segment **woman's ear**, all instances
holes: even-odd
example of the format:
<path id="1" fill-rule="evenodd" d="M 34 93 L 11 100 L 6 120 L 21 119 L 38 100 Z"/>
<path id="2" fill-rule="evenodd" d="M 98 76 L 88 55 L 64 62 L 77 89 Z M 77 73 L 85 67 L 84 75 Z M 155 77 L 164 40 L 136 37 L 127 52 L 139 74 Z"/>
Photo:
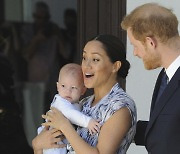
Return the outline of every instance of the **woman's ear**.
<path id="1" fill-rule="evenodd" d="M 121 65 L 121 61 L 116 61 L 113 65 L 113 72 L 118 72 L 119 68 L 120 70 Z"/>

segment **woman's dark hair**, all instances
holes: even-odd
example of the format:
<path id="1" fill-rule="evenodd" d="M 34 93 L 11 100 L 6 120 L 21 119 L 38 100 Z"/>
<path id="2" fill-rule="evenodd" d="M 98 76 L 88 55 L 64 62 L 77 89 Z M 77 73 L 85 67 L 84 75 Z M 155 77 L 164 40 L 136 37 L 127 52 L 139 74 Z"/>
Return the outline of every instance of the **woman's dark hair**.
<path id="1" fill-rule="evenodd" d="M 117 37 L 109 34 L 103 34 L 105 35 L 101 34 L 103 35 L 99 35 L 93 39 L 91 40 L 96 40 L 101 42 L 102 43 L 105 50 L 108 56 L 112 63 L 116 62 L 117 61 L 121 61 L 121 67 L 118 72 L 117 76 L 125 79 L 128 74 L 129 68 L 130 68 L 130 64 L 126 59 L 126 54 L 125 47 L 121 40 Z"/>

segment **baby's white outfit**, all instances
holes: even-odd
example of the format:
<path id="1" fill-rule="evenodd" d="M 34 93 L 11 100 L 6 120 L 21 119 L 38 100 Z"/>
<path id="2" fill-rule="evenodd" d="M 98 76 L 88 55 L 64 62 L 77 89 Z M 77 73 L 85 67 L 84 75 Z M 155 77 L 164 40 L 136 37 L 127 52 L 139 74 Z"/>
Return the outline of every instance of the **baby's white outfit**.
<path id="1" fill-rule="evenodd" d="M 81 113 L 81 108 L 80 104 L 77 103 L 73 104 L 71 103 L 67 100 L 63 98 L 58 94 L 56 94 L 54 98 L 52 104 L 51 102 L 51 107 L 54 107 L 61 111 L 64 116 L 68 119 L 70 120 L 70 122 L 74 124 L 82 127 L 86 127 L 87 129 L 88 124 L 91 119 L 92 118 Z M 65 147 L 63 148 L 57 148 L 47 149 L 43 149 L 43 154 L 66 154 L 67 152 L 67 148 Z M 57 144 L 66 144 L 68 143 L 66 139 L 63 140 Z M 44 126 L 42 126 L 38 128 L 38 134 L 43 130 Z"/>

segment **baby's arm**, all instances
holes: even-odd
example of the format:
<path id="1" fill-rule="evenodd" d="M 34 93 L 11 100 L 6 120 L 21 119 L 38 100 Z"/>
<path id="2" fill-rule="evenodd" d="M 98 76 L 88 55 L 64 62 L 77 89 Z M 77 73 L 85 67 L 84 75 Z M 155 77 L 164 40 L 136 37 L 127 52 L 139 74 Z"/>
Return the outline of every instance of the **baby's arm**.
<path id="1" fill-rule="evenodd" d="M 60 97 L 58 97 L 52 106 L 55 107 L 62 112 L 65 117 L 70 120 L 70 122 L 76 125 L 83 127 L 88 128 L 90 133 L 91 134 L 95 133 L 99 131 L 100 125 L 97 121 L 93 119 L 89 116 L 87 116 L 81 112 L 81 108 L 79 104 L 72 104 L 66 100 L 65 100 Z"/>
<path id="2" fill-rule="evenodd" d="M 74 108 L 72 109 L 69 108 L 64 114 L 72 123 L 82 127 L 88 128 L 89 130 L 89 132 L 91 135 L 95 133 L 99 132 L 100 126 L 102 126 L 98 123 L 100 122 L 94 119 L 89 116 L 87 116 L 80 111 L 81 110 L 80 107 L 78 109 L 77 104 L 73 104 Z"/>

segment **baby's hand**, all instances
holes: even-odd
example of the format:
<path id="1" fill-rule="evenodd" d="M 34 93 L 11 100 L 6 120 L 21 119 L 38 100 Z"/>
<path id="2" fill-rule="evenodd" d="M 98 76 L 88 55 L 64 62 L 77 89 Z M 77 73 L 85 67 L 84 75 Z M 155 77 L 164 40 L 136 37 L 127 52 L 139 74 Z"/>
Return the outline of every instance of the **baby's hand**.
<path id="1" fill-rule="evenodd" d="M 88 126 L 89 132 L 91 135 L 98 133 L 100 130 L 101 125 L 100 125 L 99 121 L 97 121 L 93 119 L 92 118 L 89 122 Z"/>

